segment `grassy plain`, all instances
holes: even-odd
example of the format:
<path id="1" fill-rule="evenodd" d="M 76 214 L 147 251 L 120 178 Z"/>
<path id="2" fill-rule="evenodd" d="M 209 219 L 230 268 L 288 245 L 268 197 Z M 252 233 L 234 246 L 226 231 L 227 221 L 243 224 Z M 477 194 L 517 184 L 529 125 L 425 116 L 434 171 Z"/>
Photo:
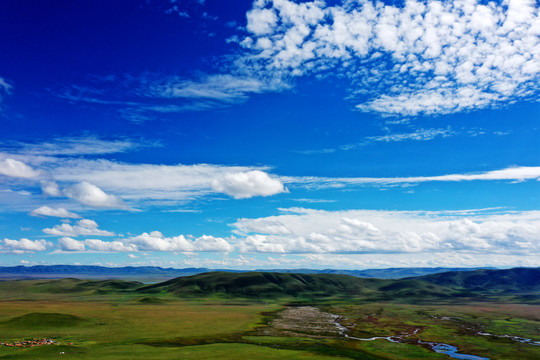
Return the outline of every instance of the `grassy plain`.
<path id="1" fill-rule="evenodd" d="M 492 359 L 540 359 L 540 347 L 500 337 L 478 335 L 478 331 L 519 336 L 540 341 L 540 305 L 508 303 L 503 301 L 443 298 L 420 304 L 412 296 L 373 300 L 374 287 L 367 281 L 366 297 L 359 296 L 338 297 L 332 296 L 309 298 L 304 289 L 300 289 L 297 297 L 287 295 L 271 297 L 242 296 L 216 292 L 180 297 L 177 291 L 139 290 L 145 286 L 136 282 L 63 280 L 58 281 L 12 281 L 0 283 L 0 342 L 10 343 L 31 338 L 54 338 L 57 344 L 26 348 L 0 346 L 0 359 L 161 359 L 412 359 L 451 359 L 446 355 L 437 353 L 419 342 L 439 342 L 457 346 L 460 353 L 471 354 Z M 339 323 L 347 327 L 349 338 L 323 329 L 311 329 L 308 320 L 288 333 L 277 325 L 283 309 L 292 305 L 316 307 L 324 312 L 339 315 Z M 383 339 L 363 341 L 350 338 L 401 336 L 402 342 L 396 343 Z M 416 292 L 399 286 L 394 290 L 402 294 Z M 258 288 L 269 286 L 272 293 L 280 291 L 272 285 L 257 284 Z M 189 283 L 190 289 L 204 285 Z"/>

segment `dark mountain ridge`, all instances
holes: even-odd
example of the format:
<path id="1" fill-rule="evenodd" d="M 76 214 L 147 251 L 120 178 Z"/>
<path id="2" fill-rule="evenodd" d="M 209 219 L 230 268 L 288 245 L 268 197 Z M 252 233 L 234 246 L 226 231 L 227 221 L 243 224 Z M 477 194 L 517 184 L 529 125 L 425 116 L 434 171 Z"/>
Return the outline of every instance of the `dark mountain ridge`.
<path id="1" fill-rule="evenodd" d="M 531 291 L 540 290 L 540 268 L 511 268 L 513 269 L 495 270 L 484 269 L 466 272 L 453 271 L 423 276 L 404 279 L 419 280 L 443 286 L 450 286 L 461 289 L 473 291 L 484 290 L 495 290 L 499 289 L 509 291 Z"/>

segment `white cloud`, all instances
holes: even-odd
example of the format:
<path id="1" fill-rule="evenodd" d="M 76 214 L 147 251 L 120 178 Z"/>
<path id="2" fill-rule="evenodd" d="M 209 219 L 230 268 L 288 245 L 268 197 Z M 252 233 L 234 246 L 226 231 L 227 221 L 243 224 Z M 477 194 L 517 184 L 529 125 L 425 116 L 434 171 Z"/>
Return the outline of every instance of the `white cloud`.
<path id="1" fill-rule="evenodd" d="M 84 251 L 85 249 L 84 241 L 79 241 L 69 237 L 64 237 L 58 240 L 59 247 L 60 245 L 61 250 L 66 251 Z"/>
<path id="2" fill-rule="evenodd" d="M 348 97 L 360 111 L 389 115 L 443 114 L 497 106 L 521 100 L 537 100 L 540 69 L 540 21 L 538 5 L 534 0 L 517 0 L 486 3 L 480 0 L 432 1 L 406 0 L 395 6 L 372 0 L 345 0 L 329 5 L 325 1 L 257 0 L 246 14 L 246 25 L 243 33 L 232 36 L 228 41 L 239 43 L 241 50 L 219 61 L 220 73 L 200 75 L 190 79 L 149 74 L 122 77 L 108 76 L 98 80 L 110 87 L 75 86 L 58 96 L 73 102 L 85 102 L 117 107 L 119 115 L 137 123 L 153 118 L 151 114 L 215 109 L 245 100 L 249 95 L 290 89 L 297 77 L 310 76 L 321 78 L 333 76 L 346 80 L 349 90 Z"/>
<path id="3" fill-rule="evenodd" d="M 122 199 L 114 195 L 108 194 L 98 187 L 86 181 L 83 181 L 64 190 L 64 194 L 68 197 L 73 199 L 84 205 L 99 208 L 124 208 L 126 207 Z"/>
<path id="4" fill-rule="evenodd" d="M 192 165 L 181 165 L 123 164 L 105 160 L 94 161 L 77 159 L 59 164 L 53 163 L 50 171 L 57 181 L 69 182 L 86 180 L 100 187 L 116 193 L 126 199 L 171 199 L 182 200 L 201 195 L 206 195 L 214 193 L 225 193 L 237 198 L 243 198 L 255 196 L 268 196 L 284 191 L 283 186 L 279 180 L 272 178 L 264 172 L 254 167 L 226 166 L 202 164 Z"/>
<path id="5" fill-rule="evenodd" d="M 521 99 L 537 99 L 537 86 L 540 70 L 540 22 L 538 5 L 532 0 L 521 0 L 484 3 L 475 0 L 439 1 L 405 1 L 401 7 L 365 0 L 347 1 L 331 6 L 322 1 L 297 2 L 286 0 L 254 1 L 253 8 L 247 14 L 247 35 L 239 41 L 246 51 L 237 60 L 237 65 L 255 73 L 282 78 L 312 75 L 323 77 L 333 74 L 349 79 L 351 91 L 349 98 L 357 102 L 359 110 L 389 115 L 408 115 L 440 113 L 449 113 L 492 106 Z"/>
<path id="6" fill-rule="evenodd" d="M 374 142 L 384 142 L 388 143 L 392 142 L 411 141 L 428 141 L 440 137 L 445 138 L 458 134 L 449 127 L 445 129 L 420 129 L 407 133 L 391 133 L 384 135 L 366 137 L 364 141 L 359 143 L 342 145 L 338 148 L 345 151 L 350 150 L 365 146 Z M 475 136 L 482 134 L 477 131 L 468 135 Z M 313 151 L 305 151 L 301 153 L 308 154 L 313 153 Z"/>
<path id="7" fill-rule="evenodd" d="M 76 251 L 80 252 L 85 251 L 102 252 L 133 252 L 148 251 L 171 252 L 230 252 L 235 249 L 226 239 L 205 235 L 193 240 L 187 238 L 183 235 L 172 237 L 166 237 L 158 231 L 154 231 L 150 233 L 143 233 L 140 235 L 128 238 L 121 238 L 114 241 L 105 241 L 97 239 L 76 240 L 69 237 L 64 237 L 58 240 L 61 251 Z"/>
<path id="8" fill-rule="evenodd" d="M 33 216 L 48 216 L 52 217 L 69 218 L 80 218 L 80 216 L 67 210 L 63 208 L 52 208 L 48 206 L 42 206 L 29 213 Z"/>
<path id="9" fill-rule="evenodd" d="M 193 245 L 194 251 L 201 252 L 230 252 L 234 250 L 234 247 L 226 240 L 222 238 L 204 235 L 194 240 Z"/>
<path id="10" fill-rule="evenodd" d="M 154 231 L 150 233 L 146 233 L 133 237 L 120 240 L 127 244 L 135 246 L 138 251 L 169 251 L 188 252 L 229 252 L 233 250 L 233 246 L 226 240 L 222 238 L 218 238 L 204 235 L 198 238 L 194 241 L 186 239 L 185 235 L 181 235 L 174 237 L 165 237 L 158 231 Z"/>
<path id="11" fill-rule="evenodd" d="M 129 252 L 137 250 L 135 245 L 127 245 L 120 241 L 105 241 L 98 239 L 88 239 L 80 241 L 68 237 L 63 237 L 58 241 L 61 251 L 74 251 L 81 252 L 85 251 L 98 252 Z"/>
<path id="12" fill-rule="evenodd" d="M 77 221 L 76 225 L 72 225 L 65 223 L 57 225 L 52 228 L 46 228 L 42 231 L 47 234 L 52 235 L 67 237 L 88 236 L 112 236 L 116 235 L 112 232 L 98 229 L 98 225 L 95 221 L 87 219 L 82 219 Z"/>
<path id="13" fill-rule="evenodd" d="M 0 90 L 2 90 L 7 93 L 10 93 L 13 86 L 7 82 L 4 78 L 0 77 Z"/>
<path id="14" fill-rule="evenodd" d="M 158 85 L 154 85 L 153 90 L 156 96 L 167 98 L 209 99 L 212 100 L 217 100 L 225 102 L 236 102 L 246 98 L 248 93 L 259 93 L 266 90 L 266 85 L 259 80 L 252 78 L 237 77 L 229 74 L 223 74 L 221 75 L 209 75 L 197 81 L 177 79 L 167 79 L 166 83 Z"/>
<path id="15" fill-rule="evenodd" d="M 484 172 L 457 174 L 451 174 L 435 176 L 395 177 L 390 177 L 372 178 L 368 177 L 348 178 L 333 178 L 311 177 L 290 177 L 288 178 L 282 177 L 283 183 L 322 188 L 333 187 L 340 187 L 352 185 L 405 185 L 428 182 L 450 182 L 473 181 L 498 181 L 496 180 L 511 181 L 540 180 L 540 167 L 510 167 L 503 169 Z"/>
<path id="16" fill-rule="evenodd" d="M 48 196 L 55 197 L 59 197 L 63 196 L 63 194 L 59 187 L 57 183 L 53 181 L 41 181 L 41 186 L 43 194 Z"/>
<path id="17" fill-rule="evenodd" d="M 3 246 L 0 241 L 0 252 L 4 252 L 16 254 L 21 254 L 31 252 L 40 251 L 45 251 L 52 244 L 44 240 L 30 240 L 25 238 L 18 240 L 12 240 L 7 238 L 3 240 Z"/>
<path id="18" fill-rule="evenodd" d="M 115 78 L 114 83 L 107 79 L 101 79 L 99 83 L 101 89 L 97 92 L 94 86 L 74 86 L 61 92 L 58 96 L 71 102 L 82 102 L 117 108 L 118 115 L 133 122 L 142 122 L 152 119 L 154 114 L 176 113 L 190 111 L 201 111 L 218 108 L 245 101 L 250 94 L 256 94 L 285 89 L 290 87 L 286 83 L 275 77 L 259 76 L 260 74 L 234 70 L 227 74 L 203 74 L 191 79 L 181 77 L 147 73 L 137 76 L 128 76 L 121 78 Z"/>
<path id="19" fill-rule="evenodd" d="M 271 178 L 267 173 L 257 170 L 238 173 L 227 173 L 222 177 L 213 180 L 212 187 L 215 191 L 227 194 L 237 199 L 249 198 L 255 196 L 268 196 L 282 193 L 287 191 L 279 179 Z"/>
<path id="20" fill-rule="evenodd" d="M 241 252 L 295 253 L 407 253 L 461 251 L 469 253 L 520 254 L 540 253 L 540 212 L 490 213 L 385 211 L 363 210 L 337 211 L 324 211 L 299 208 L 285 209 L 286 214 L 264 218 L 252 219 L 240 219 L 234 224 L 237 234 L 245 236 L 237 245 Z"/>
<path id="21" fill-rule="evenodd" d="M 6 158 L 0 161 L 0 175 L 4 175 L 9 177 L 24 178 L 34 178 L 39 176 L 39 172 L 34 169 L 23 162 L 15 159 L 10 158 Z"/>
<path id="22" fill-rule="evenodd" d="M 446 129 L 420 129 L 410 133 L 396 133 L 378 136 L 367 137 L 366 140 L 370 141 L 379 142 L 397 142 L 409 140 L 424 141 L 432 140 L 437 137 L 447 137 L 451 136 L 455 134 L 455 132 L 448 128 Z"/>
<path id="23" fill-rule="evenodd" d="M 10 149 L 16 149 L 18 153 L 22 154 L 43 156 L 58 155 L 66 156 L 83 155 L 98 155 L 124 152 L 146 146 L 154 146 L 156 144 L 136 142 L 130 139 L 114 139 L 108 140 L 93 136 L 80 136 L 78 137 L 63 137 L 36 143 L 14 142 L 8 144 Z"/>
<path id="24" fill-rule="evenodd" d="M 259 36 L 268 34 L 272 32 L 277 23 L 278 19 L 274 10 L 272 9 L 268 9 L 254 8 L 246 14 L 247 19 L 248 21 L 247 30 L 252 33 Z"/>
<path id="25" fill-rule="evenodd" d="M 13 86 L 7 81 L 4 78 L 0 77 L 0 103 L 3 99 L 3 93 L 7 94 L 11 94 L 11 93 Z"/>
<path id="26" fill-rule="evenodd" d="M 97 239 L 84 239 L 84 244 L 89 250 L 94 251 L 117 252 L 129 252 L 136 251 L 136 246 L 129 244 L 125 244 L 121 241 L 104 241 Z"/>
<path id="27" fill-rule="evenodd" d="M 85 205 L 97 208 L 109 208 L 124 209 L 128 207 L 123 201 L 157 200 L 180 201 L 221 193 L 237 198 L 247 198 L 255 196 L 268 196 L 287 191 L 279 179 L 264 172 L 267 168 L 260 166 L 229 166 L 205 164 L 186 165 L 132 164 L 100 159 L 94 160 L 71 156 L 42 156 L 27 154 L 18 154 L 0 153 L 0 157 L 16 158 L 18 162 L 25 161 L 35 166 L 39 166 L 40 171 L 47 180 L 41 180 L 42 191 L 45 195 L 55 197 L 67 196 Z"/>

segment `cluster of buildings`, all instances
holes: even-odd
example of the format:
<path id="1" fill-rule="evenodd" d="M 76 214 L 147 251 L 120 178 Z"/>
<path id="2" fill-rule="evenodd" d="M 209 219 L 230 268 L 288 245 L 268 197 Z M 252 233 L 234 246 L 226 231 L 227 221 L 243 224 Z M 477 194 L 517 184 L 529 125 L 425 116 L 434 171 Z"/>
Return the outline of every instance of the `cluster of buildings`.
<path id="1" fill-rule="evenodd" d="M 14 347 L 31 347 L 38 346 L 56 344 L 55 340 L 48 338 L 44 338 L 46 339 L 36 339 L 26 340 L 11 342 L 1 342 L 0 344 L 1 346 Z"/>

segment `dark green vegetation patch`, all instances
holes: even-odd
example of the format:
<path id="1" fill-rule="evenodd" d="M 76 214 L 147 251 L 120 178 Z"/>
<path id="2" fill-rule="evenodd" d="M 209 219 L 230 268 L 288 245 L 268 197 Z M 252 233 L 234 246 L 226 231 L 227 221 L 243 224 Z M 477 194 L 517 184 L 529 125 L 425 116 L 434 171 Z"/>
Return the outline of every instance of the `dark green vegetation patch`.
<path id="1" fill-rule="evenodd" d="M 4 324 L 15 327 L 42 327 L 46 328 L 55 327 L 70 327 L 80 325 L 88 321 L 78 316 L 68 314 L 58 313 L 30 313 L 22 316 L 15 317 L 6 321 Z"/>

